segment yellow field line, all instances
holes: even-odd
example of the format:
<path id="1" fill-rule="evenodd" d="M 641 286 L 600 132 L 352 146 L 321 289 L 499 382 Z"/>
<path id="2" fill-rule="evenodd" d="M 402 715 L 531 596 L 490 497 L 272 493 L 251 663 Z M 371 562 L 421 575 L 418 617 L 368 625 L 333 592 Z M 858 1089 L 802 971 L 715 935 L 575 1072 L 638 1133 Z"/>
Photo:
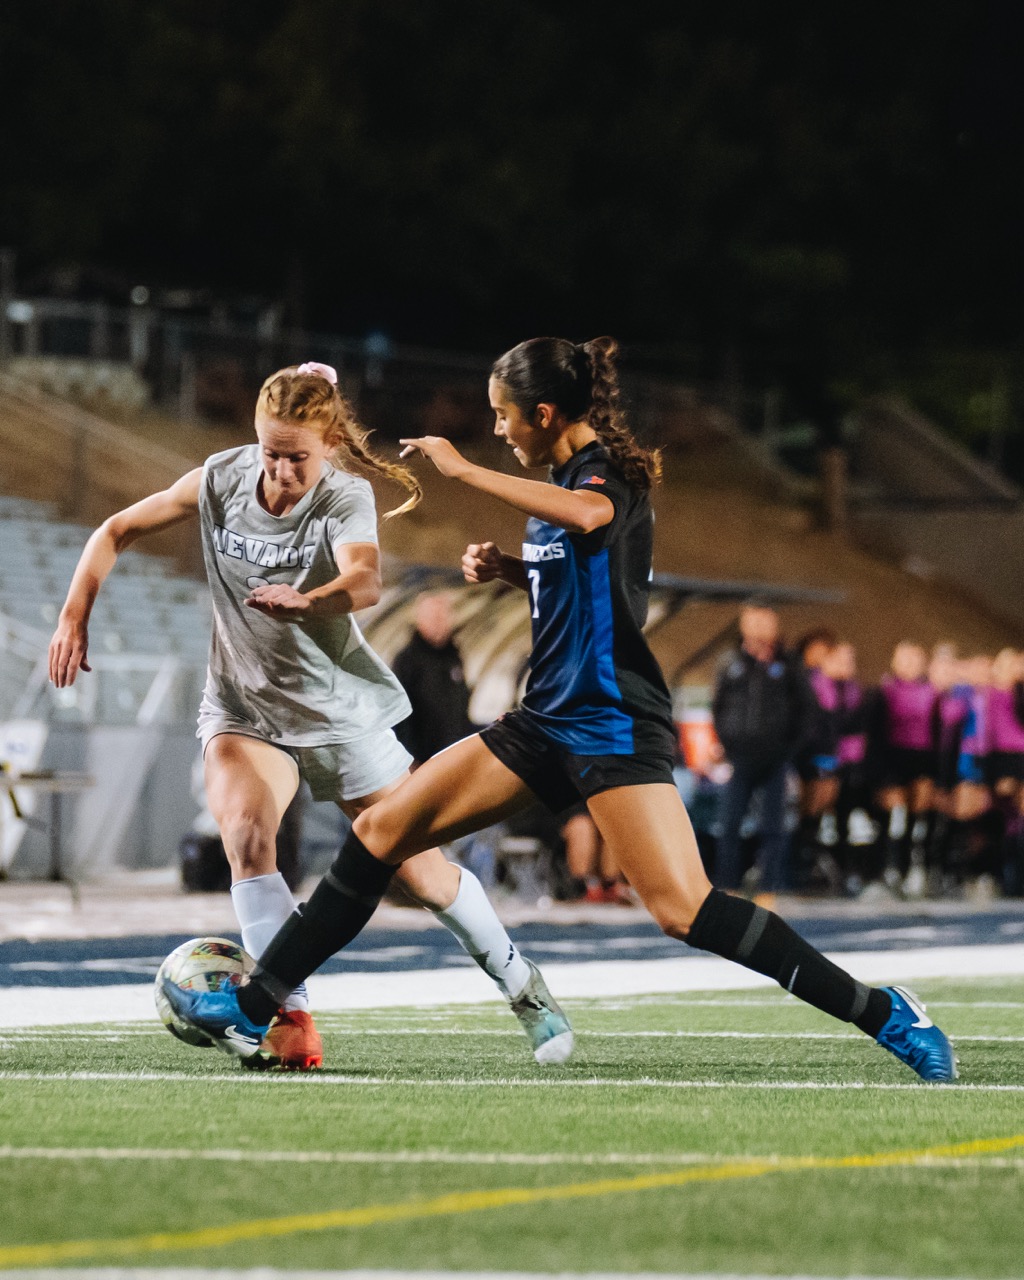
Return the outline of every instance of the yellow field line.
<path id="1" fill-rule="evenodd" d="M 451 1193 L 430 1199 L 251 1220 L 225 1226 L 106 1239 L 90 1239 L 51 1244 L 0 1247 L 0 1267 L 40 1266 L 100 1257 L 114 1257 L 221 1247 L 244 1241 L 281 1237 L 299 1233 L 354 1228 L 442 1216 L 458 1215 L 514 1206 L 605 1196 L 703 1183 L 754 1178 L 773 1173 L 823 1169 L 860 1169 L 905 1166 L 935 1158 L 982 1156 L 1024 1147 L 1024 1133 L 1010 1136 L 911 1150 L 830 1157 L 805 1156 L 776 1158 L 771 1161 L 725 1162 L 715 1166 L 533 1188 L 505 1188 Z"/>

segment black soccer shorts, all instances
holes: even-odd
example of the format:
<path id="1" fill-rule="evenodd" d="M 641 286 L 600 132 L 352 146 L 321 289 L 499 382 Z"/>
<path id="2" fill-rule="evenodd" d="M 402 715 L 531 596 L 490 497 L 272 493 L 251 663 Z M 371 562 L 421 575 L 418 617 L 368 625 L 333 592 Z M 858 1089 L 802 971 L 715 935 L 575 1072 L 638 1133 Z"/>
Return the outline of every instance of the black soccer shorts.
<path id="1" fill-rule="evenodd" d="M 528 786 L 548 809 L 557 814 L 601 792 L 620 787 L 657 783 L 674 785 L 673 772 L 675 741 L 670 729 L 653 726 L 644 736 L 652 740 L 638 752 L 627 755 L 578 755 L 548 737 L 524 709 L 517 709 L 506 714 L 481 731 L 480 736 L 490 751 Z"/>

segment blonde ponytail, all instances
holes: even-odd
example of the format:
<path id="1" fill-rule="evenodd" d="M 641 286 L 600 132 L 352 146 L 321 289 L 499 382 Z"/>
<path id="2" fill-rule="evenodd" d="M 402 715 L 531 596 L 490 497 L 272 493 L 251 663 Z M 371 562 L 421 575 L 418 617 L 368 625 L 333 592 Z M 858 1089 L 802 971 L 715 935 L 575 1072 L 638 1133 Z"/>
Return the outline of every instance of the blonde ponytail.
<path id="1" fill-rule="evenodd" d="M 383 514 L 383 520 L 411 511 L 422 499 L 422 488 L 412 471 L 377 455 L 368 445 L 369 431 L 360 425 L 351 405 L 338 388 L 336 372 L 329 366 L 310 363 L 283 369 L 267 378 L 259 392 L 256 413 L 315 429 L 331 448 L 330 461 L 337 469 L 360 474 L 367 478 L 382 477 L 406 489 L 410 495 L 403 504 Z"/>

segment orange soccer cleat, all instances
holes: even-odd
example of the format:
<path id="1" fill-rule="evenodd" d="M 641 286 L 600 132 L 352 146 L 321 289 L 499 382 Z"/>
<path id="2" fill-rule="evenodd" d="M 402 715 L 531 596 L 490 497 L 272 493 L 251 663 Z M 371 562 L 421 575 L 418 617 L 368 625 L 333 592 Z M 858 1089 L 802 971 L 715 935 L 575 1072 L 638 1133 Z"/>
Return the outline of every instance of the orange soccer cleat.
<path id="1" fill-rule="evenodd" d="M 310 1013 L 300 1010 L 281 1011 L 271 1023 L 259 1051 L 268 1066 L 275 1066 L 283 1070 L 304 1071 L 314 1070 L 322 1065 L 323 1055 L 323 1043 Z"/>

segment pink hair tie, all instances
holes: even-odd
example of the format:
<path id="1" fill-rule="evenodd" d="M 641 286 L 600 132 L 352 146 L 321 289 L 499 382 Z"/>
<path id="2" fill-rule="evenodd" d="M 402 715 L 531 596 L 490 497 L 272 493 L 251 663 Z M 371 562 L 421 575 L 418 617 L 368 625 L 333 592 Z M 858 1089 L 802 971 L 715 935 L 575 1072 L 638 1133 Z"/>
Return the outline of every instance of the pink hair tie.
<path id="1" fill-rule="evenodd" d="M 331 366 L 317 362 L 305 362 L 298 367 L 297 373 L 323 377 L 334 386 L 338 386 L 338 378 L 337 371 Z"/>

